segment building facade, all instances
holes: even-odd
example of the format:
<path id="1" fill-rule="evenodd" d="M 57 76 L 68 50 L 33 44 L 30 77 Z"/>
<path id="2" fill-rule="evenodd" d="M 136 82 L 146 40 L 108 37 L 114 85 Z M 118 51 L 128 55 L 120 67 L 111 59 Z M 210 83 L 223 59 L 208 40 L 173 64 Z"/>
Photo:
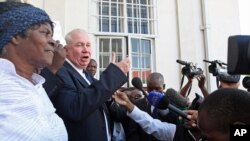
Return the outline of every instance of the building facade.
<path id="1" fill-rule="evenodd" d="M 127 57 L 131 58 L 132 66 L 129 75 L 129 86 L 133 77 L 140 77 L 144 84 L 148 74 L 155 71 L 163 74 L 165 78 L 166 88 L 180 89 L 182 76 L 181 72 L 182 66 L 175 61 L 178 59 L 189 62 L 193 62 L 198 67 L 202 68 L 207 79 L 207 87 L 210 92 L 216 89 L 216 80 L 208 71 L 208 65 L 202 60 L 220 60 L 227 63 L 227 40 L 230 35 L 240 34 L 240 28 L 238 0 L 158 0 L 23 0 L 47 11 L 53 20 L 59 21 L 62 27 L 62 32 L 64 35 L 69 31 L 75 28 L 81 28 L 87 30 L 91 37 L 93 53 L 91 57 L 97 60 L 99 69 L 98 74 L 103 71 L 110 61 L 111 52 L 114 51 L 117 53 L 117 60 Z M 197 82 L 194 80 L 190 98 L 193 98 L 195 92 L 200 93 Z M 188 80 L 185 78 L 184 83 Z"/>

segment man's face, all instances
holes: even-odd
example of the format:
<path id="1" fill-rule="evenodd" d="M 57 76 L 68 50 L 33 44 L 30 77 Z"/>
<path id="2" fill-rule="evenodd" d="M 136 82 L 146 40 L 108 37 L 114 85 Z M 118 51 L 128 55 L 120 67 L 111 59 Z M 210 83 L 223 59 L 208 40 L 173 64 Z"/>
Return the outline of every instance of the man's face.
<path id="1" fill-rule="evenodd" d="M 77 68 L 82 69 L 86 69 L 88 64 L 89 64 L 91 55 L 91 44 L 88 36 L 87 33 L 77 32 L 73 33 L 72 33 L 71 37 L 71 41 L 66 46 L 67 57 Z"/>
<path id="2" fill-rule="evenodd" d="M 198 126 L 200 130 L 202 135 L 205 139 L 205 141 L 229 141 L 229 135 L 225 133 L 219 131 L 214 128 L 217 126 L 213 126 L 213 122 L 210 120 L 208 119 L 211 119 L 207 117 L 210 116 L 206 113 L 208 112 L 203 111 L 201 112 L 199 112 L 198 117 Z"/>
<path id="3" fill-rule="evenodd" d="M 148 82 L 147 85 L 147 91 L 149 92 L 153 91 L 162 92 L 164 91 L 164 84 L 163 84 L 160 82 L 154 81 L 150 81 L 152 82 Z"/>
<path id="4" fill-rule="evenodd" d="M 18 45 L 16 48 L 17 54 L 20 58 L 24 59 L 24 61 L 30 64 L 36 68 L 36 69 L 40 69 L 52 64 L 54 53 L 55 42 L 52 38 L 53 33 L 51 25 L 49 23 L 45 23 L 40 26 L 35 26 L 30 29 L 27 30 L 27 33 L 25 38 L 19 37 L 20 36 L 17 37 Z"/>
<path id="5" fill-rule="evenodd" d="M 94 61 L 90 61 L 90 62 L 87 67 L 87 71 L 89 71 L 93 77 L 96 73 L 97 67 L 97 63 Z"/>
<path id="6" fill-rule="evenodd" d="M 137 100 L 144 98 L 144 97 L 141 91 L 137 89 L 133 89 L 135 90 L 128 90 L 124 91 L 128 96 L 132 103 L 136 103 Z"/>

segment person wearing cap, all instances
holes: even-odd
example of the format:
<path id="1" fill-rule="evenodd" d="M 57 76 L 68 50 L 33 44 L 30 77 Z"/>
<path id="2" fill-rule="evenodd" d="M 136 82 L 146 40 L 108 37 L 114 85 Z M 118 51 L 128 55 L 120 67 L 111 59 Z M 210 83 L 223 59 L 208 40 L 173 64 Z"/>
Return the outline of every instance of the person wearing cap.
<path id="1" fill-rule="evenodd" d="M 18 140 L 30 141 L 34 140 L 39 141 L 49 140 L 60 141 L 64 141 L 68 140 L 68 137 L 66 129 L 62 119 L 55 113 L 55 109 L 43 87 L 45 80 L 39 73 L 43 68 L 51 65 L 53 60 L 55 49 L 60 47 L 58 43 L 52 39 L 53 31 L 53 24 L 46 12 L 29 4 L 16 2 L 0 2 L 0 80 L 0 127 L 0 140 L 9 140 L 13 141 Z"/>
<path id="2" fill-rule="evenodd" d="M 240 75 L 236 75 L 224 74 L 220 74 L 217 76 L 217 80 L 218 88 L 239 88 L 240 84 Z"/>

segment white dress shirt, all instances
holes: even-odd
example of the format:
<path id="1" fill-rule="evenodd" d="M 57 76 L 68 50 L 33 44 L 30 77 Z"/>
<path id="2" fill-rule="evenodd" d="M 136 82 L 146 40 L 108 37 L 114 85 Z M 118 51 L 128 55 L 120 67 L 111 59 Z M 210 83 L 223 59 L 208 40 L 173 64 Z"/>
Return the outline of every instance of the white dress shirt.
<path id="1" fill-rule="evenodd" d="M 21 141 L 19 140 L 28 141 L 67 141 L 68 137 L 66 129 L 64 124 L 61 118 L 55 113 L 55 109 L 52 104 L 47 95 L 42 85 L 46 80 L 38 74 L 33 74 L 32 78 L 34 85 L 29 81 L 16 73 L 15 67 L 13 63 L 5 59 L 0 59 L 0 140 L 7 141 Z"/>
<path id="2" fill-rule="evenodd" d="M 167 141 L 173 141 L 173 140 L 175 133 L 176 129 L 176 125 L 171 123 L 163 122 L 157 119 L 153 119 L 149 114 L 143 111 L 142 111 L 135 106 L 132 112 L 131 113 L 127 113 L 128 116 L 141 126 L 141 127 L 146 133 L 151 134 L 155 137 L 160 140 Z"/>

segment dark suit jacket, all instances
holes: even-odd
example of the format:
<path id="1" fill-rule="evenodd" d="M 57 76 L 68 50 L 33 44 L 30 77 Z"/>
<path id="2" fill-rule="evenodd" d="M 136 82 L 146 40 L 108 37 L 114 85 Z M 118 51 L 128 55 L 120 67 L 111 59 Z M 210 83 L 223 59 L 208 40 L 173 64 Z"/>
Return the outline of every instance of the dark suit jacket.
<path id="1" fill-rule="evenodd" d="M 68 62 L 65 62 L 62 68 L 58 71 L 57 75 L 63 82 L 63 87 L 59 91 L 59 92 L 56 96 L 51 98 L 52 102 L 56 109 L 59 116 L 63 119 L 67 129 L 69 138 L 69 141 L 107 141 L 105 121 L 103 114 L 102 105 L 111 97 L 113 93 L 123 85 L 127 80 L 126 76 L 118 67 L 111 63 L 101 75 L 100 80 L 94 82 L 89 86 L 87 82 L 82 77 Z"/>
<path id="2" fill-rule="evenodd" d="M 61 87 L 62 89 L 63 84 L 61 80 L 47 68 L 45 68 L 41 71 L 40 75 L 44 77 L 46 81 L 45 82 L 43 85 L 43 86 L 47 93 L 49 97 L 54 97 L 57 93 L 58 95 L 58 89 L 59 91 Z"/>

